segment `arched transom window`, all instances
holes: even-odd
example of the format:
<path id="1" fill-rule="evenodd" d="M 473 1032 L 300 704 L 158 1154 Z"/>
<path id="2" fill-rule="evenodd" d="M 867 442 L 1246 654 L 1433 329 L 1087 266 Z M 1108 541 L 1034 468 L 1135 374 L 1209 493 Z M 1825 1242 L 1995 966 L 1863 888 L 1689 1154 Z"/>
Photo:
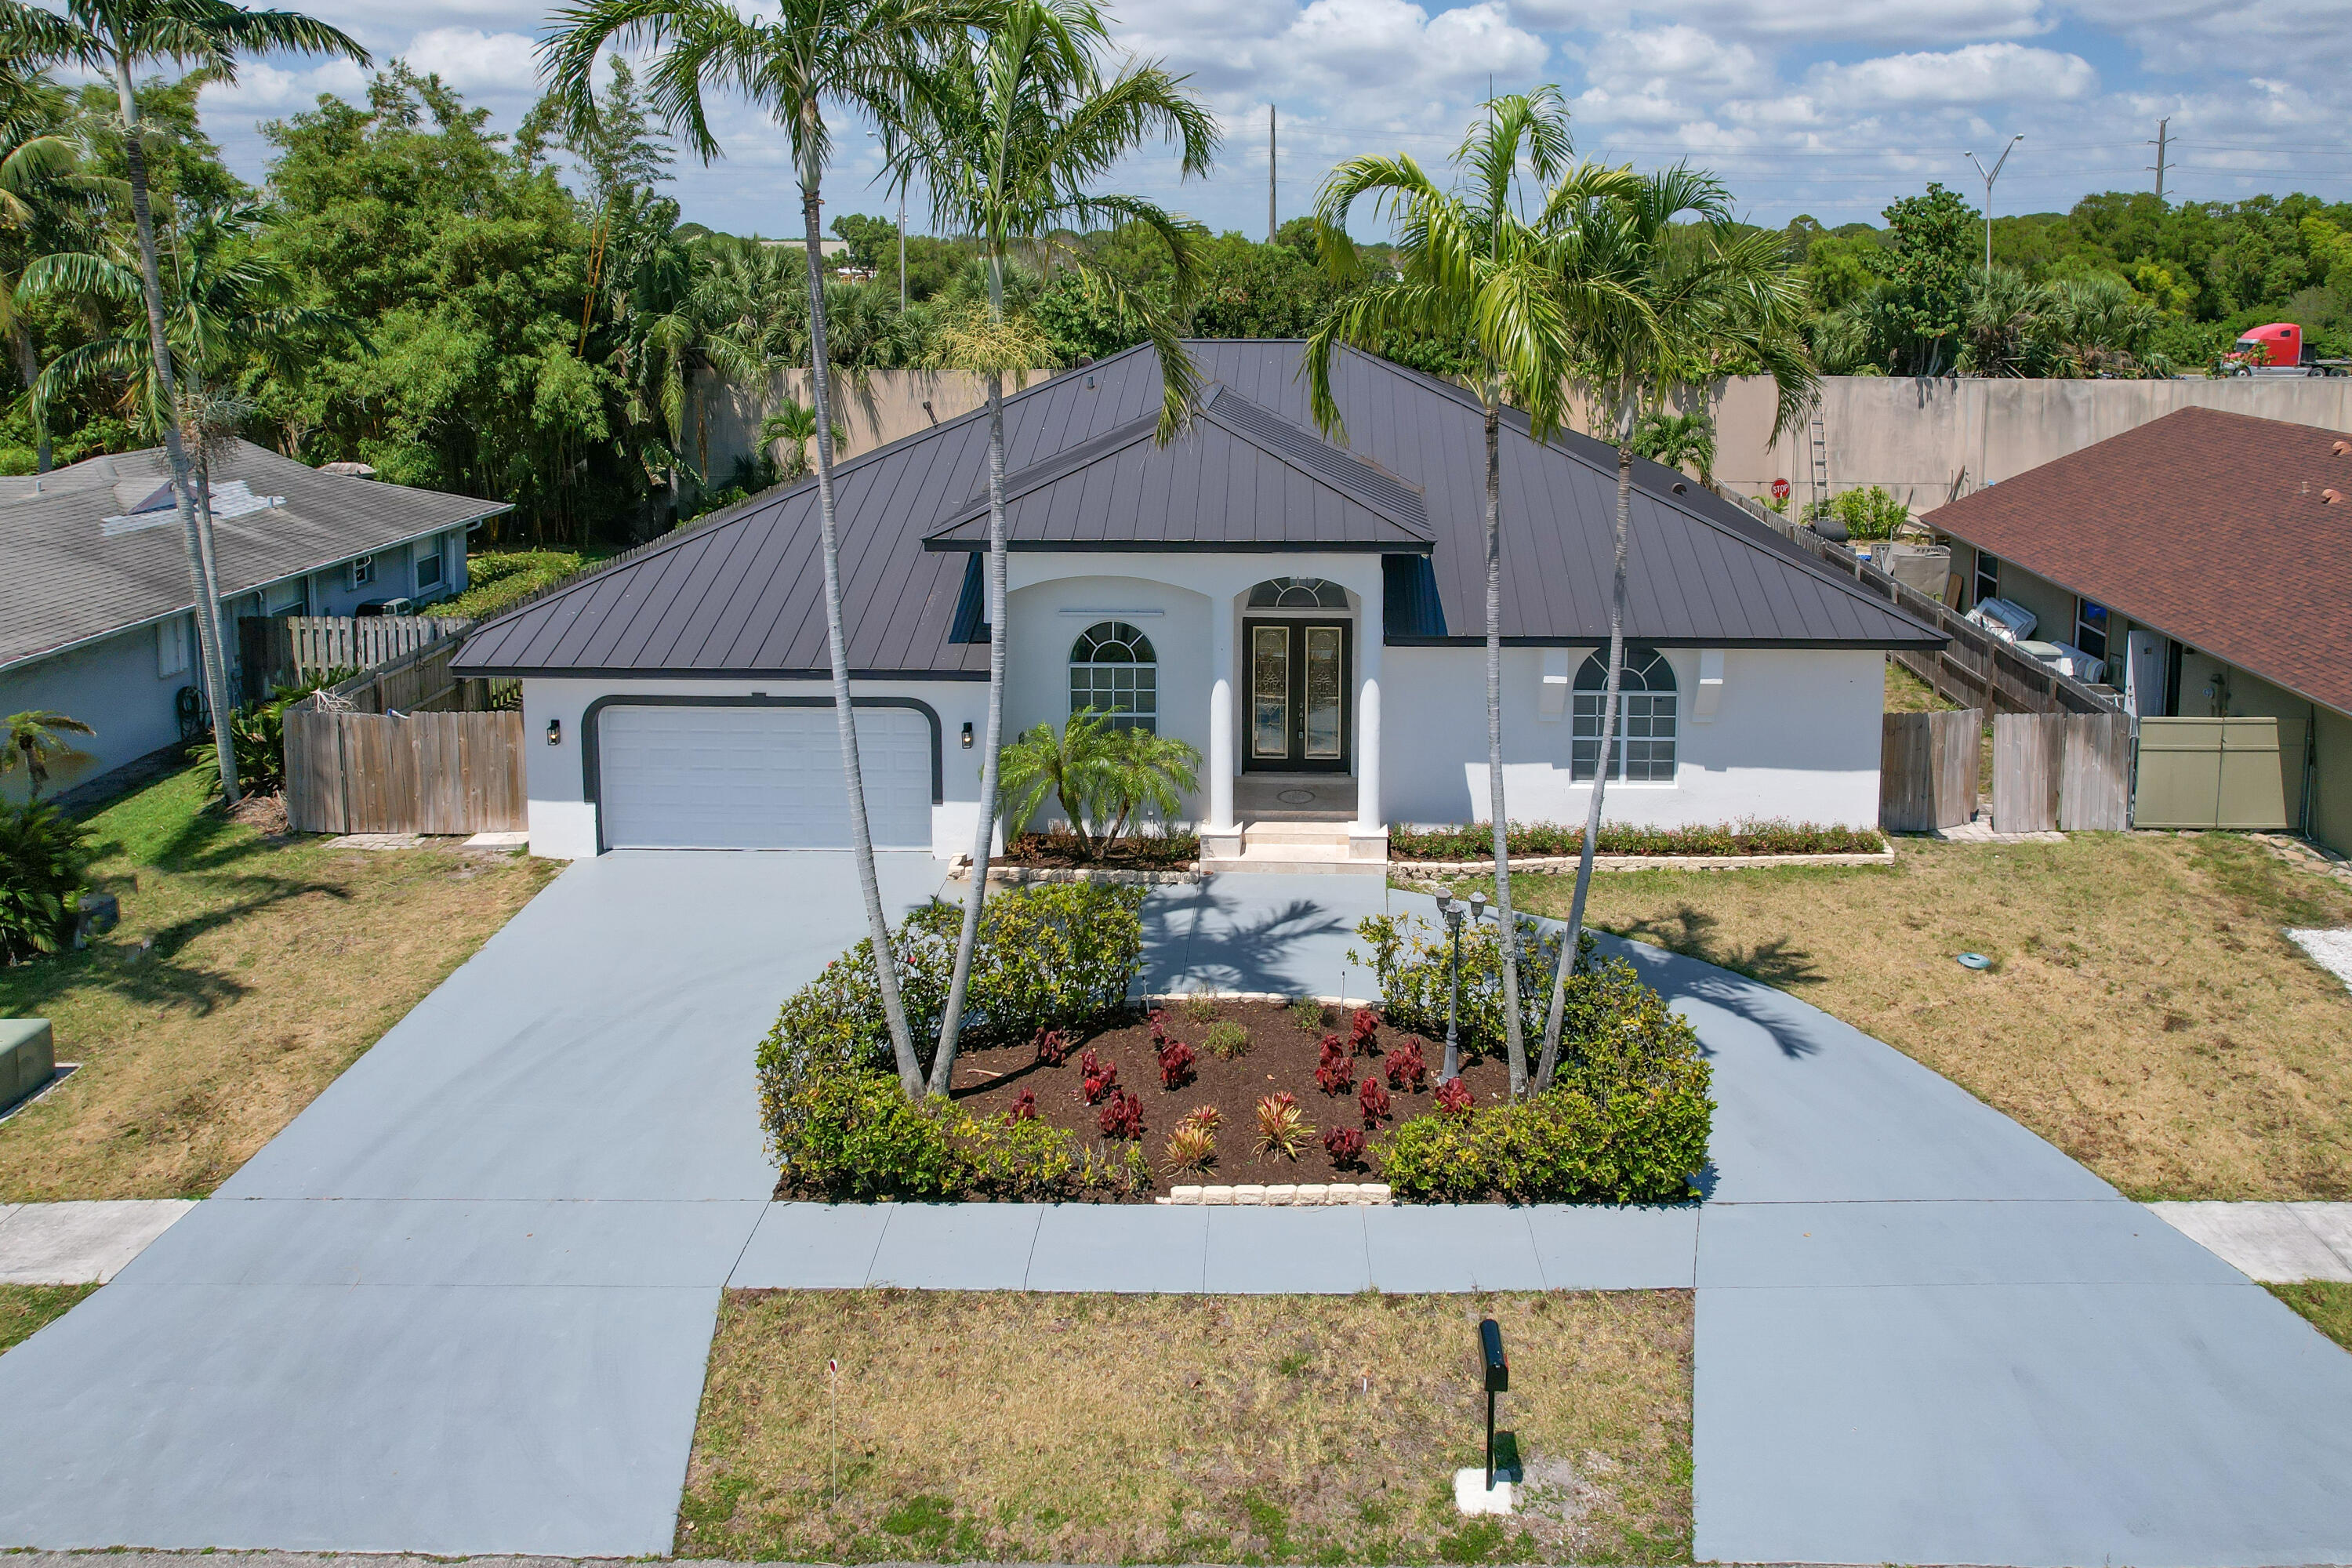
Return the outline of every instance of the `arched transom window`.
<path id="1" fill-rule="evenodd" d="M 1251 589 L 1246 606 L 1251 609 L 1313 609 L 1345 610 L 1348 606 L 1347 592 L 1336 584 L 1322 579 L 1285 577 L 1263 581 Z"/>
<path id="2" fill-rule="evenodd" d="M 1071 712 L 1091 711 L 1109 716 L 1114 728 L 1157 731 L 1157 660 L 1152 645 L 1140 630 L 1126 622 L 1108 621 L 1090 626 L 1074 643 L 1070 657 Z"/>
<path id="3" fill-rule="evenodd" d="M 1629 646 L 1620 680 L 1620 706 L 1608 776 L 1612 782 L 1667 783 L 1675 776 L 1677 721 L 1675 682 L 1670 664 L 1659 649 Z M 1599 754 L 1601 710 L 1607 684 L 1606 656 L 1596 652 L 1581 665 L 1572 689 L 1571 778 L 1581 782 L 1594 779 Z"/>

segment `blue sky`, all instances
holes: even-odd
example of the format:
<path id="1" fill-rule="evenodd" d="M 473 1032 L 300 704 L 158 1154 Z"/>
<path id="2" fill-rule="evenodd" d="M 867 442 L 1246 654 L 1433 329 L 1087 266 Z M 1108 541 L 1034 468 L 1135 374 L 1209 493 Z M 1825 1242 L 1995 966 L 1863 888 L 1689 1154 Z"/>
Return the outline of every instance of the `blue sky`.
<path id="1" fill-rule="evenodd" d="M 1120 45 L 1184 72 L 1226 128 L 1226 147 L 1213 178 L 1179 184 L 1166 156 L 1139 157 L 1120 183 L 1222 228 L 1264 231 L 1266 103 L 1280 107 L 1279 207 L 1285 217 L 1305 211 L 1329 164 L 1357 153 L 1401 151 L 1441 162 L 1487 93 L 1556 82 L 1570 100 L 1579 153 L 1651 166 L 1686 157 L 1724 175 L 1745 216 L 1776 225 L 1802 211 L 1832 223 L 1864 218 L 1935 178 L 1982 198 L 1967 151 L 1990 157 L 2012 132 L 2026 136 L 1995 188 L 1996 212 L 2063 209 L 2087 190 L 2149 188 L 2158 118 L 2169 115 L 2174 147 L 2168 195 L 2213 198 L 2293 189 L 2352 200 L 2352 144 L 2340 110 L 2352 50 L 2352 0 L 1699 0 L 1654 11 L 1561 0 L 1488 0 L 1441 8 L 1402 0 L 1125 0 L 1114 21 Z M 436 70 L 510 128 L 531 100 L 541 7 L 491 0 L 346 0 L 315 7 L 378 53 Z M 723 163 L 679 165 L 676 191 L 688 216 L 724 229 L 779 233 L 798 223 L 780 141 L 748 112 L 728 119 Z M 205 123 L 242 172 L 257 179 L 268 158 L 257 124 L 306 107 L 320 90 L 356 94 L 356 69 L 284 59 L 250 64 L 237 85 L 206 89 Z M 870 142 L 851 133 L 828 191 L 829 211 L 885 211 L 890 199 L 866 186 L 875 165 Z"/>

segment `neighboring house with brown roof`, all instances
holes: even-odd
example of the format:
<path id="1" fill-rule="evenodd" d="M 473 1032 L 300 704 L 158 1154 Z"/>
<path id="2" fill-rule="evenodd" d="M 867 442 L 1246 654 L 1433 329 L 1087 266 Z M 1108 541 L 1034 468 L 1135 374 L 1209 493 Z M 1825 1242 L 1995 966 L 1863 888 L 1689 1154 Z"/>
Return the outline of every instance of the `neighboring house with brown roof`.
<path id="1" fill-rule="evenodd" d="M 2073 644 L 2109 662 L 2108 679 L 2139 716 L 2277 718 L 2287 820 L 2321 842 L 2352 852 L 2352 439 L 2337 432 L 2203 408 L 2185 408 L 1927 513 L 1925 522 L 1954 542 L 1953 569 L 1970 604 L 1999 595 L 2035 614 L 2034 638 Z"/>
<path id="2" fill-rule="evenodd" d="M 53 769 L 53 789 L 69 786 L 173 744 L 190 732 L 199 689 L 188 556 L 162 448 L 94 458 L 38 476 L 0 477 L 0 715 L 35 709 L 61 711 L 94 726 L 96 736 L 79 741 L 88 760 Z M 361 605 L 403 598 L 422 605 L 459 591 L 466 582 L 466 531 L 508 506 L 317 468 L 239 440 L 211 463 L 215 548 L 233 678 L 240 616 L 350 614 Z M 0 783 L 12 798 L 21 798 L 26 784 L 21 769 Z"/>
<path id="3" fill-rule="evenodd" d="M 1484 422 L 1476 399 L 1454 385 L 1350 350 L 1333 367 L 1345 444 L 1314 427 L 1297 342 L 1223 341 L 1188 345 L 1205 388 L 1188 434 L 1156 444 L 1162 377 L 1148 347 L 1036 381 L 1005 400 L 1008 564 L 1006 726 L 1015 732 L 1091 709 L 1187 742 L 1201 752 L 1200 787 L 1183 807 L 1214 858 L 1286 864 L 1307 850 L 1378 872 L 1390 824 L 1474 821 L 1488 810 L 1485 688 Z M 1669 468 L 1636 465 L 1620 744 L 1600 756 L 1616 499 L 1614 450 L 1574 432 L 1539 445 L 1509 412 L 1501 428 L 1503 692 L 1507 807 L 1519 820 L 1581 821 L 1601 768 L 1613 821 L 1676 826 L 1770 816 L 1868 826 L 1877 820 L 1885 652 L 1940 647 L 1945 639 Z M 845 843 L 848 818 L 831 700 L 815 490 L 810 482 L 772 489 L 476 628 L 452 669 L 521 680 L 533 852 L 579 858 L 621 847 L 820 847 Z M 869 819 L 880 845 L 950 857 L 971 847 L 988 689 L 987 417 L 976 411 L 852 458 L 836 468 L 842 591 Z"/>

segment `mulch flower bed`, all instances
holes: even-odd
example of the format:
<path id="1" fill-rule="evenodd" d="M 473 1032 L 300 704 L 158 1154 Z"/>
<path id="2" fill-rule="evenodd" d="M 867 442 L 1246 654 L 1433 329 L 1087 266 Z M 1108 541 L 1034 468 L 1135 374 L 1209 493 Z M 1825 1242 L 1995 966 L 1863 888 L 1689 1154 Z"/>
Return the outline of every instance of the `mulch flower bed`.
<path id="1" fill-rule="evenodd" d="M 1353 1013 L 1328 1006 L 1311 1028 L 1300 1011 L 1272 1003 L 1192 1000 L 1167 1007 L 1157 1019 L 1178 1086 L 1165 1083 L 1153 1020 L 1141 1013 L 1097 1033 L 961 1055 L 951 1092 L 961 1107 L 976 1112 L 1033 1114 L 1111 1153 L 1120 1152 L 1139 1119 L 1140 1141 L 1161 1183 L 1318 1184 L 1379 1181 L 1381 1136 L 1404 1119 L 1433 1108 L 1444 1042 L 1378 1026 L 1360 1044 Z M 1214 1109 L 1213 1161 L 1205 1171 L 1172 1170 L 1169 1145 L 1182 1121 L 1202 1108 Z M 1288 1094 L 1303 1124 L 1295 1157 L 1259 1152 L 1261 1100 Z M 1465 1058 L 1461 1081 L 1477 1105 L 1499 1104 L 1507 1095 L 1507 1067 L 1502 1060 Z M 1326 1134 L 1345 1129 L 1363 1136 L 1364 1147 L 1352 1156 L 1327 1146 Z M 1373 1110 L 1387 1113 L 1366 1116 L 1365 1084 L 1377 1084 Z M 1416 1083 L 1408 1068 L 1416 1048 L 1424 1068 Z M 1175 1042 L 1188 1048 L 1192 1062 L 1182 1066 Z M 1116 1068 L 1116 1084 L 1104 1082 L 1106 1068 Z"/>
<path id="2" fill-rule="evenodd" d="M 1190 868 L 1200 855 L 1198 837 L 1189 834 L 1123 837 L 1102 847 L 1100 855 L 1092 853 L 1086 842 L 1071 832 L 1033 833 L 1015 836 L 994 864 L 1049 868 L 1067 868 L 1171 870 Z"/>

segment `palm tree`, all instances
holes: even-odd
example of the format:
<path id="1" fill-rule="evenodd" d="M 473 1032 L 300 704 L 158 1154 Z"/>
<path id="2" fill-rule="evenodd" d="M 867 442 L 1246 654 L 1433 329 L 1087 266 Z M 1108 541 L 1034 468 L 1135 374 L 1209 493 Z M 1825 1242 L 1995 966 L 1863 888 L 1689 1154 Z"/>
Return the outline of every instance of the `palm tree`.
<path id="1" fill-rule="evenodd" d="M 1567 111 L 1556 87 L 1496 99 L 1454 155 L 1460 171 L 1454 192 L 1441 188 L 1410 156 L 1357 158 L 1336 167 L 1319 193 L 1316 216 L 1318 254 L 1344 291 L 1308 337 L 1307 358 L 1314 415 L 1325 431 L 1344 437 L 1330 375 L 1333 355 L 1342 342 L 1370 349 L 1393 333 L 1460 346 L 1471 367 L 1467 378 L 1484 410 L 1486 687 L 1490 795 L 1510 1088 L 1516 1096 L 1529 1087 L 1526 1043 L 1518 1003 L 1517 927 L 1511 903 L 1503 767 L 1501 699 L 1500 408 L 1507 402 L 1526 413 L 1534 439 L 1547 441 L 1561 424 L 1567 381 L 1577 361 L 1577 321 L 1626 308 L 1624 290 L 1613 279 L 1574 283 L 1559 260 L 1560 237 L 1525 219 L 1517 203 L 1522 164 L 1537 181 L 1551 181 L 1570 154 Z M 1374 275 L 1362 266 L 1345 229 L 1352 205 L 1368 195 L 1399 230 L 1393 271 Z M 1621 188 L 1628 177 L 1615 171 L 1587 171 L 1577 188 L 1600 197 Z"/>
<path id="2" fill-rule="evenodd" d="M 815 437 L 824 586 L 833 690 L 854 847 L 884 1008 L 902 1085 L 911 1099 L 924 1091 L 890 947 L 890 925 L 882 903 L 863 785 L 848 669 L 840 573 L 822 265 L 821 186 L 833 148 L 826 105 L 847 105 L 888 125 L 898 121 L 898 100 L 918 72 L 918 56 L 939 50 L 978 10 L 961 0 L 780 0 L 748 16 L 722 0 L 583 0 L 556 12 L 553 30 L 540 47 L 553 96 L 575 122 L 585 126 L 598 111 L 593 94 L 594 62 L 607 44 L 652 56 L 647 94 L 656 110 L 707 163 L 721 154 L 705 97 L 707 84 L 731 89 L 773 117 L 787 137 L 802 200 L 809 310 L 811 390 L 818 427 Z"/>
<path id="3" fill-rule="evenodd" d="M 1609 654 L 1592 786 L 1566 936 L 1554 975 L 1536 1086 L 1548 1086 L 1557 1067 L 1567 979 L 1577 960 L 1613 747 L 1623 664 L 1633 460 L 1643 416 L 1661 415 L 1675 393 L 1710 385 L 1734 365 L 1769 374 L 1777 386 L 1775 439 L 1800 422 L 1816 397 L 1819 377 L 1799 330 L 1806 294 L 1777 231 L 1741 231 L 1731 220 L 1728 194 L 1714 175 L 1679 166 L 1604 190 L 1581 168 L 1552 194 L 1540 223 L 1559 239 L 1564 289 L 1584 302 L 1576 321 L 1583 379 L 1592 384 L 1594 417 L 1613 420 L 1617 442 L 1617 485 Z"/>
<path id="4" fill-rule="evenodd" d="M 1701 408 L 1675 416 L 1658 410 L 1643 414 L 1633 435 L 1634 453 L 1677 469 L 1690 463 L 1703 487 L 1715 489 L 1712 468 L 1717 456 L 1716 433 L 1712 418 Z"/>
<path id="5" fill-rule="evenodd" d="M 777 469 L 782 481 L 793 482 L 806 477 L 810 469 L 808 445 L 815 434 L 815 415 L 807 405 L 789 401 L 763 419 L 757 437 L 758 447 L 764 451 L 782 442 L 785 450 Z M 845 427 L 835 425 L 832 437 L 836 447 L 848 439 Z"/>
<path id="6" fill-rule="evenodd" d="M 918 171 L 927 180 L 941 231 L 974 235 L 988 270 L 985 320 L 949 335 L 961 366 L 985 374 L 988 424 L 990 685 L 971 880 L 929 1083 L 932 1094 L 945 1095 L 950 1082 L 986 889 L 1003 734 L 1007 628 L 1003 378 L 1034 363 L 1034 337 L 1006 319 L 1004 274 L 1013 246 L 1045 246 L 1105 220 L 1140 226 L 1157 237 L 1172 259 L 1179 299 L 1192 288 L 1192 255 L 1187 226 L 1153 202 L 1087 188 L 1155 132 L 1176 145 L 1182 177 L 1206 174 L 1218 140 L 1213 120 L 1181 82 L 1155 62 L 1129 62 L 1106 81 L 1095 61 L 1108 35 L 1092 0 L 1008 0 L 991 19 L 986 37 L 950 53 L 916 97 L 894 161 L 903 181 Z M 1164 384 L 1160 439 L 1169 440 L 1187 417 L 1196 389 L 1196 374 L 1167 316 L 1076 250 L 1063 247 L 1091 289 L 1118 301 L 1146 326 Z"/>
<path id="7" fill-rule="evenodd" d="M 0 721 L 0 730 L 5 730 L 5 738 L 0 738 L 0 777 L 22 766 L 28 775 L 28 802 L 37 799 L 41 786 L 48 781 L 48 761 L 78 759 L 86 755 L 60 737 L 68 733 L 89 736 L 96 732 L 90 725 L 60 712 L 37 710 L 15 713 Z"/>
<path id="8" fill-rule="evenodd" d="M 38 354 L 17 296 L 27 266 L 62 246 L 67 211 L 55 197 L 93 183 L 78 173 L 79 146 L 58 128 L 68 122 L 64 97 L 44 72 L 0 61 L 0 327 L 28 398 L 40 368 Z M 52 447 L 45 411 L 36 399 L 31 404 L 38 473 L 46 474 L 52 466 Z"/>
<path id="9" fill-rule="evenodd" d="M 110 79 L 118 97 L 147 321 L 171 480 L 187 548 L 207 696 L 220 759 L 225 802 L 233 805 L 238 800 L 216 585 L 205 565 L 208 552 L 194 510 L 188 462 L 176 421 L 168 414 L 178 403 L 167 335 L 157 245 L 150 202 L 146 154 L 134 76 L 142 66 L 167 64 L 206 70 L 216 80 L 234 83 L 239 53 L 279 51 L 344 56 L 363 66 L 369 64 L 367 50 L 337 28 L 293 11 L 247 10 L 226 0 L 65 0 L 63 16 L 19 0 L 0 0 L 0 50 L 23 60 L 71 65 Z"/>

